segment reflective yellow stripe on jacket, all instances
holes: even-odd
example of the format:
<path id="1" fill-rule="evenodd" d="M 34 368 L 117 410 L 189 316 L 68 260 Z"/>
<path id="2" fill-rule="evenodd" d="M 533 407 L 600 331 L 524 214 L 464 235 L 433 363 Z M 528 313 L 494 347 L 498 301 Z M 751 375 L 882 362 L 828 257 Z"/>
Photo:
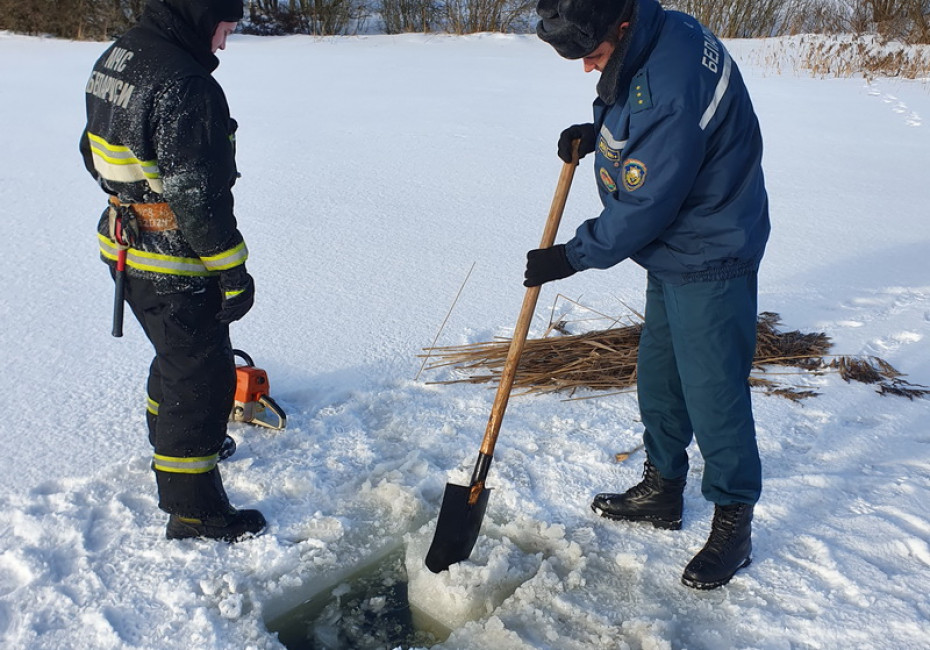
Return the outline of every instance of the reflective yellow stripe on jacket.
<path id="1" fill-rule="evenodd" d="M 155 416 L 158 416 L 159 410 L 159 403 L 147 395 L 146 398 L 146 408 L 147 412 Z"/>
<path id="2" fill-rule="evenodd" d="M 244 241 L 238 245 L 228 250 L 215 255 L 201 258 L 203 265 L 208 269 L 212 271 L 222 271 L 227 270 L 244 263 L 248 257 L 248 252 Z"/>
<path id="3" fill-rule="evenodd" d="M 202 457 L 171 457 L 158 454 L 153 454 L 153 468 L 158 471 L 173 473 L 194 474 L 207 473 L 216 467 L 218 460 L 218 454 L 214 454 Z"/>
<path id="4" fill-rule="evenodd" d="M 172 256 L 144 251 L 130 247 L 127 251 L 126 263 L 128 267 L 151 272 L 184 276 L 206 277 L 215 275 L 219 272 L 244 263 L 249 256 L 244 241 L 235 247 L 217 255 L 204 258 L 192 258 Z M 118 250 L 113 242 L 106 236 L 98 233 L 98 241 L 101 254 L 108 260 L 116 261 Z"/>
<path id="5" fill-rule="evenodd" d="M 101 137 L 89 132 L 87 134 L 95 168 L 102 178 L 112 181 L 126 183 L 145 181 L 154 192 L 161 194 L 164 190 L 158 165 L 156 160 L 144 161 L 139 159 L 128 147 L 109 143 Z"/>
<path id="6" fill-rule="evenodd" d="M 207 269 L 199 258 L 191 258 L 171 256 L 143 251 L 130 247 L 127 251 L 126 263 L 128 267 L 151 272 L 185 276 L 210 276 L 216 274 Z M 101 254 L 107 259 L 116 261 L 118 252 L 114 243 L 107 237 L 98 232 L 98 240 Z"/>

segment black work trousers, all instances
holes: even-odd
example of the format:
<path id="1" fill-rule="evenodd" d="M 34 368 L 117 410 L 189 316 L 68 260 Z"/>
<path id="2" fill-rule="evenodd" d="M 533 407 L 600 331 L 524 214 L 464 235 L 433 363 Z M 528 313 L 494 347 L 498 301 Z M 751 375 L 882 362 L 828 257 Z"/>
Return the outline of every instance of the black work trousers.
<path id="1" fill-rule="evenodd" d="M 235 389 L 235 364 L 230 342 L 228 326 L 215 320 L 222 303 L 218 284 L 212 283 L 204 290 L 193 292 L 157 294 L 151 281 L 126 277 L 125 298 L 156 352 L 150 367 L 147 388 L 149 401 L 148 418 L 154 453 L 153 463 L 159 495 L 159 507 L 169 513 L 193 517 L 203 517 L 226 512 L 230 506 L 216 465 L 218 452 L 224 440 Z"/>

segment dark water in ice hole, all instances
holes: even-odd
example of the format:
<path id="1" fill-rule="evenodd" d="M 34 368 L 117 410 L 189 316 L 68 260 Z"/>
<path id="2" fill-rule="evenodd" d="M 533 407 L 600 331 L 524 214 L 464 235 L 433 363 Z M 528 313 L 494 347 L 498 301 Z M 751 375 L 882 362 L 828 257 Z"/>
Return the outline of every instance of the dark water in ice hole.
<path id="1" fill-rule="evenodd" d="M 289 650 L 391 650 L 395 648 L 427 648 L 445 640 L 451 632 L 410 606 L 408 599 L 407 578 L 404 566 L 404 551 L 403 547 L 389 555 L 377 564 L 362 569 L 338 585 L 317 595 L 268 624 L 268 630 L 278 633 L 278 639 Z"/>

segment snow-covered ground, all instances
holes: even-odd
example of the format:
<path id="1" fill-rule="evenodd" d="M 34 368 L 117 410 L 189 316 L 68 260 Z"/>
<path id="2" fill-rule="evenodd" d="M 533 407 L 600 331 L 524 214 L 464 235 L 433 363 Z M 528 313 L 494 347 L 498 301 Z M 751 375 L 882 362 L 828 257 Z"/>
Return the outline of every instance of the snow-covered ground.
<path id="1" fill-rule="evenodd" d="M 222 468 L 233 503 L 262 509 L 271 523 L 266 535 L 236 545 L 164 540 L 165 515 L 157 509 L 143 419 L 144 377 L 151 352 L 137 324 L 129 318 L 123 340 L 110 337 L 111 281 L 97 257 L 94 227 L 105 198 L 84 171 L 77 149 L 86 77 L 104 45 L 0 35 L 0 204 L 3 208 L 0 409 L 0 647 L 11 648 L 282 648 L 266 624 L 391 553 L 405 553 L 412 605 L 454 629 L 441 648 L 930 648 L 930 401 L 878 395 L 871 386 L 844 383 L 837 375 L 793 378 L 822 392 L 801 403 L 757 393 L 755 407 L 766 482 L 754 523 L 754 563 L 724 588 L 703 594 L 681 586 L 680 571 L 706 539 L 713 507 L 699 496 L 700 456 L 694 449 L 683 531 L 671 532 L 599 519 L 587 507 L 594 492 L 630 487 L 640 477 L 642 453 L 618 464 L 613 455 L 637 446 L 641 432 L 633 393 L 576 402 L 553 396 L 514 397 L 510 402 L 489 478 L 492 493 L 483 531 L 471 558 L 437 577 L 421 568 L 446 482 L 467 484 L 494 393 L 487 385 L 435 386 L 449 371 L 420 371 L 420 349 L 430 345 L 473 262 L 474 270 L 436 344 L 445 346 L 509 335 L 521 303 L 524 253 L 537 245 L 561 164 L 553 152 L 561 128 L 588 119 L 595 79 L 530 36 L 380 36 L 333 39 L 232 37 L 217 74 L 239 123 L 237 211 L 258 289 L 256 308 L 233 328 L 234 342 L 270 373 L 273 394 L 290 415 L 284 433 L 232 425 L 240 450 Z M 919 384 L 930 384 L 930 181 L 930 92 L 925 82 L 816 78 L 763 66 L 760 42 L 733 42 L 763 126 L 774 230 L 760 276 L 760 310 L 781 313 L 785 328 L 827 332 L 839 354 L 881 356 Z M 629 261 L 607 272 L 590 271 L 543 288 L 531 337 L 543 333 L 558 293 L 612 316 L 643 307 L 644 272 Z M 559 240 L 599 209 L 589 159 L 576 176 Z"/>

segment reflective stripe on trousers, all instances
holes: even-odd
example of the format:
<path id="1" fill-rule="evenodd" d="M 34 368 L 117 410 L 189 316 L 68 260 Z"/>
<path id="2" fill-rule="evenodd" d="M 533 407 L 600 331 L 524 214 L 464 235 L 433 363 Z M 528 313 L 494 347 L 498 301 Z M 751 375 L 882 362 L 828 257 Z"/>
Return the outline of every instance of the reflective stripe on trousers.
<path id="1" fill-rule="evenodd" d="M 190 474 L 198 474 L 208 472 L 216 467 L 218 460 L 218 453 L 203 457 L 193 457 L 187 458 L 166 456 L 158 454 L 153 454 L 153 468 L 158 471 L 173 473 Z"/>

